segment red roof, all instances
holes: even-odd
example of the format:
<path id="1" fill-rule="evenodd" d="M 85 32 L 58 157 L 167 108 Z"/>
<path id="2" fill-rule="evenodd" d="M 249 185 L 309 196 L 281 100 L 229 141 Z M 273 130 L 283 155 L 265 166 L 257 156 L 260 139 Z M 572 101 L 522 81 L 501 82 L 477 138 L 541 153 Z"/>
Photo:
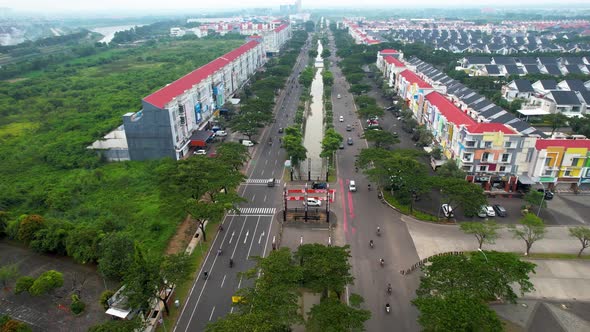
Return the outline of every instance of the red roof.
<path id="1" fill-rule="evenodd" d="M 144 101 L 157 107 L 162 108 L 175 97 L 180 95 L 225 66 L 243 54 L 260 44 L 256 41 L 251 41 L 243 45 L 208 63 L 198 68 L 184 76 L 151 94 L 143 99 Z"/>
<path id="2" fill-rule="evenodd" d="M 392 64 L 396 67 L 405 67 L 405 64 L 396 58 L 395 58 L 391 56 L 385 56 L 384 59 L 387 63 Z"/>
<path id="3" fill-rule="evenodd" d="M 537 150 L 542 150 L 551 147 L 577 148 L 585 148 L 590 149 L 590 139 L 578 139 L 574 140 L 568 139 L 538 139 L 535 146 Z"/>
<path id="4" fill-rule="evenodd" d="M 381 50 L 380 52 L 382 55 L 385 54 L 396 54 L 400 52 L 394 49 L 383 49 L 385 50 Z"/>
<path id="5" fill-rule="evenodd" d="M 404 70 L 399 74 L 403 77 L 409 82 L 413 84 L 417 84 L 419 88 L 432 88 L 431 85 L 430 85 L 423 80 L 410 70 Z"/>
<path id="6" fill-rule="evenodd" d="M 288 26 L 285 24 L 283 24 L 281 25 L 274 30 L 275 32 L 279 32 L 285 29 Z"/>
<path id="7" fill-rule="evenodd" d="M 516 134 L 516 132 L 512 130 L 503 124 L 499 123 L 479 123 L 472 125 L 468 126 L 468 131 L 471 133 L 479 133 L 498 132 L 502 132 L 505 134 Z"/>
<path id="8" fill-rule="evenodd" d="M 464 113 L 456 106 L 449 100 L 439 93 L 437 92 L 432 92 L 425 96 L 430 103 L 430 104 L 436 106 L 438 109 L 445 117 L 448 121 L 453 123 L 456 125 L 472 125 L 476 122 Z"/>

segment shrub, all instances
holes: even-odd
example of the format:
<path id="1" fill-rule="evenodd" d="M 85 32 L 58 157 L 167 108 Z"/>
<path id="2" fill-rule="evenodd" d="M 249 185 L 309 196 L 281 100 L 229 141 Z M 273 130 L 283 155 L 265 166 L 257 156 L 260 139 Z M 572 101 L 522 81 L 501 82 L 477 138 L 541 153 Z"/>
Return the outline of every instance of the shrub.
<path id="1" fill-rule="evenodd" d="M 40 275 L 34 282 L 30 288 L 29 291 L 31 295 L 38 296 L 48 293 L 57 288 L 62 287 L 64 282 L 62 273 L 54 270 L 49 270 Z"/>
<path id="2" fill-rule="evenodd" d="M 31 287 L 35 281 L 36 280 L 32 277 L 28 276 L 24 276 L 17 279 L 15 287 L 15 294 L 19 294 L 26 291 L 28 292 Z"/>
<path id="3" fill-rule="evenodd" d="M 108 299 L 112 297 L 115 293 L 114 291 L 110 290 L 106 290 L 101 293 L 99 301 L 99 303 L 106 311 L 109 307 L 108 302 Z"/>
<path id="4" fill-rule="evenodd" d="M 42 216 L 36 215 L 28 215 L 21 220 L 18 231 L 18 240 L 28 245 L 35 237 L 35 233 L 43 227 L 44 219 Z"/>
<path id="5" fill-rule="evenodd" d="M 76 315 L 77 315 L 83 312 L 85 309 L 86 304 L 82 301 L 81 300 L 78 295 L 74 294 L 73 294 L 71 298 L 72 300 L 70 307 L 71 311 Z"/>

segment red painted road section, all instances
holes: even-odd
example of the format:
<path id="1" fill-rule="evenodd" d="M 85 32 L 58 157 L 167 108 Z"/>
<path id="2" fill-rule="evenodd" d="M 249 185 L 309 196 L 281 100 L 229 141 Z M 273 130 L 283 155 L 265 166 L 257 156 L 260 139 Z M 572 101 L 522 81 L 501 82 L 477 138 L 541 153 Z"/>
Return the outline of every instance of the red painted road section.
<path id="1" fill-rule="evenodd" d="M 344 211 L 343 216 L 343 223 L 345 235 L 348 235 L 348 225 L 347 214 L 345 209 L 345 205 L 344 188 L 343 180 L 340 177 L 339 181 L 340 189 L 340 194 L 342 207 Z"/>
<path id="2" fill-rule="evenodd" d="M 353 199 L 352 192 L 348 191 L 348 204 L 349 212 L 351 220 L 355 218 L 353 202 Z"/>

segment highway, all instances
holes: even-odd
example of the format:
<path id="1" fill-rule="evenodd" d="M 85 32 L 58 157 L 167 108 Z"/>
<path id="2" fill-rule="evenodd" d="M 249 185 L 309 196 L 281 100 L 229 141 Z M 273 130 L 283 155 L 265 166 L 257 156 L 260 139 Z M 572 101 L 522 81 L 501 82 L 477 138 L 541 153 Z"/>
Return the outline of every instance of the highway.
<path id="1" fill-rule="evenodd" d="M 275 109 L 276 113 L 275 122 L 261 133 L 260 143 L 251 149 L 252 157 L 246 168 L 247 179 L 238 189 L 239 194 L 248 200 L 248 203 L 240 204 L 240 215 L 227 214 L 222 222 L 224 230 L 217 233 L 212 242 L 210 251 L 206 257 L 197 277 L 193 284 L 176 325 L 174 332 L 203 331 L 207 323 L 214 321 L 233 311 L 231 304 L 231 298 L 239 288 L 252 285 L 250 281 L 237 277 L 237 273 L 253 268 L 254 262 L 248 258 L 254 256 L 266 256 L 271 249 L 272 239 L 278 229 L 274 214 L 281 205 L 282 181 L 284 163 L 287 158 L 285 151 L 280 148 L 278 129 L 292 125 L 302 90 L 296 79 L 307 63 L 307 49 L 303 48 L 286 86 L 280 95 Z M 275 187 L 268 187 L 267 182 L 271 178 L 277 179 Z M 206 270 L 210 276 L 205 280 L 202 275 Z M 233 258 L 234 266 L 230 269 L 229 258 Z M 274 137 L 272 144 L 268 144 L 269 137 Z M 216 254 L 219 248 L 223 249 L 221 255 Z"/>

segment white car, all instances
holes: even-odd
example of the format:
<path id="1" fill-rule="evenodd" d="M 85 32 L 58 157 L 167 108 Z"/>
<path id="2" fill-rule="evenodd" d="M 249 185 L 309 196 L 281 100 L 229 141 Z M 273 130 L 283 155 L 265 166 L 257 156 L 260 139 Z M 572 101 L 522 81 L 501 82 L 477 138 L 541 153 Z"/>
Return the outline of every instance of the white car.
<path id="1" fill-rule="evenodd" d="M 338 93 L 337 98 L 340 99 L 341 97 L 340 93 L 339 95 Z"/>
<path id="2" fill-rule="evenodd" d="M 495 210 L 494 210 L 492 206 L 485 206 L 485 210 L 488 217 L 492 217 L 496 216 Z"/>
<path id="3" fill-rule="evenodd" d="M 205 155 L 207 154 L 206 150 L 202 149 L 198 149 L 200 150 L 195 150 L 193 154 L 196 155 Z"/>
<path id="4" fill-rule="evenodd" d="M 450 218 L 454 217 L 454 213 L 451 206 L 448 204 L 442 204 L 441 209 L 443 213 L 446 218 Z"/>
<path id="5" fill-rule="evenodd" d="M 344 122 L 344 117 L 342 116 L 339 117 L 339 122 Z"/>
<path id="6" fill-rule="evenodd" d="M 222 130 L 220 130 L 216 132 L 215 135 L 216 136 L 220 137 L 224 137 L 228 135 L 226 131 Z"/>
<path id="7" fill-rule="evenodd" d="M 310 206 L 315 206 L 320 207 L 321 205 L 321 201 L 317 199 L 313 198 L 307 198 L 307 205 Z M 306 203 L 304 200 L 303 205 L 306 205 Z"/>

